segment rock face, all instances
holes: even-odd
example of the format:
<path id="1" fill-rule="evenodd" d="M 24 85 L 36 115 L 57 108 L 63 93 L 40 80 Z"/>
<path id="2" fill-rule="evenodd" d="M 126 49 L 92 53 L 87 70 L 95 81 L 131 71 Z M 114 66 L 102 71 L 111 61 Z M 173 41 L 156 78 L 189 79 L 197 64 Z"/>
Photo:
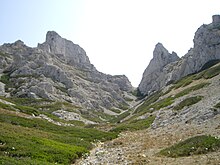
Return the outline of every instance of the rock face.
<path id="1" fill-rule="evenodd" d="M 178 57 L 172 53 L 172 59 L 167 53 L 166 49 L 162 48 L 161 44 L 157 45 L 154 51 L 154 56 L 149 65 L 146 69 L 143 75 L 141 82 L 138 87 L 140 92 L 145 95 L 152 91 L 156 91 L 167 85 L 169 83 L 178 80 L 183 77 L 190 74 L 197 72 L 202 69 L 202 68 L 206 63 L 211 61 L 220 59 L 220 15 L 214 15 L 212 23 L 207 25 L 203 25 L 199 28 L 195 34 L 194 41 L 194 47 L 190 49 L 186 55 L 178 59 Z M 162 56 L 166 55 L 166 58 L 162 58 Z"/>
<path id="2" fill-rule="evenodd" d="M 144 72 L 142 80 L 140 85 L 139 86 L 139 90 L 144 93 L 142 94 L 146 94 L 150 91 L 154 91 L 159 89 L 167 82 L 164 82 L 164 78 L 163 71 L 164 67 L 169 64 L 178 60 L 179 60 L 179 58 L 175 52 L 172 52 L 172 54 L 169 53 L 167 49 L 165 49 L 163 45 L 160 43 L 158 43 L 155 48 L 153 54 L 153 58 L 150 62 L 148 66 Z"/>
<path id="3" fill-rule="evenodd" d="M 75 66 L 75 67 L 91 69 L 93 67 L 89 60 L 88 56 L 87 56 L 85 51 L 78 45 L 74 44 L 73 42 L 62 38 L 60 35 L 53 31 L 49 31 L 46 36 L 46 41 L 42 44 L 38 44 L 38 47 L 46 52 L 53 54 L 64 60 L 67 64 Z"/>
<path id="4" fill-rule="evenodd" d="M 46 36 L 46 41 L 42 44 L 38 44 L 37 48 L 31 48 L 27 46 L 21 41 L 17 41 L 11 44 L 5 44 L 0 47 L 0 74 L 8 77 L 8 82 L 10 82 L 10 86 L 1 83 L 0 86 L 1 93 L 6 92 L 12 96 L 19 97 L 41 98 L 45 98 L 53 100 L 66 101 L 70 102 L 78 106 L 88 109 L 102 109 L 114 107 L 119 107 L 122 105 L 128 105 L 124 98 L 124 94 L 130 94 L 132 87 L 126 76 L 113 76 L 104 74 L 96 70 L 96 68 L 91 64 L 87 55 L 84 49 L 70 41 L 63 38 L 60 35 L 53 31 L 49 31 Z"/>

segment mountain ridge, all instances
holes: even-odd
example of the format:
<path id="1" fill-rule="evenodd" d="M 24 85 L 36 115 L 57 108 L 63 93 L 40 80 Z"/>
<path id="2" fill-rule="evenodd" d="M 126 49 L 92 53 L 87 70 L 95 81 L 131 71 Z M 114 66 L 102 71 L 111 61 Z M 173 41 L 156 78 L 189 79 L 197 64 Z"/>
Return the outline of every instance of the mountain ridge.
<path id="1" fill-rule="evenodd" d="M 157 91 L 164 87 L 171 82 L 174 82 L 178 80 L 187 75 L 198 72 L 208 61 L 220 59 L 220 19 L 220 15 L 213 15 L 213 20 L 211 24 L 205 25 L 200 26 L 196 32 L 193 41 L 195 46 L 189 50 L 187 54 L 175 61 L 171 61 L 165 65 L 160 64 L 159 60 L 155 60 L 155 56 L 160 56 L 160 52 L 158 47 L 156 45 L 154 52 L 154 56 L 153 60 L 146 69 L 144 73 L 141 81 L 138 87 L 139 91 L 144 95 Z M 151 75 L 147 74 L 152 67 L 150 66 L 158 66 L 161 70 L 151 73 Z M 160 83 L 155 85 L 155 84 L 151 82 Z"/>
<path id="2" fill-rule="evenodd" d="M 86 53 L 80 46 L 75 44 L 71 41 L 64 39 L 57 33 L 53 31 L 49 31 L 46 36 L 46 41 L 42 44 L 38 44 L 38 47 L 34 48 L 29 47 L 19 40 L 11 44 L 5 44 L 0 47 L 1 56 L 0 56 L 2 64 L 0 68 L 1 74 L 8 76 L 8 81 L 15 85 L 16 84 L 16 88 L 12 88 L 4 90 L 4 86 L 8 86 L 1 83 L 1 93 L 9 96 L 37 98 L 45 98 L 55 100 L 64 100 L 83 107 L 87 109 L 102 109 L 115 107 L 119 107 L 122 105 L 128 105 L 124 98 L 124 94 L 132 96 L 129 92 L 131 92 L 133 88 L 127 77 L 123 75 L 113 76 L 104 74 L 96 70 L 96 69 L 90 62 Z"/>

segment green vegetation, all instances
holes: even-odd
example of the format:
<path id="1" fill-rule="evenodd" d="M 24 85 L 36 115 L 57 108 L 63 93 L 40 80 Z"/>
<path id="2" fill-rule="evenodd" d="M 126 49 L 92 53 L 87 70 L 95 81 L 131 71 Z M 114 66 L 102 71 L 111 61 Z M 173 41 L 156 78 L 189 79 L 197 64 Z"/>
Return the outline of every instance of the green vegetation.
<path id="1" fill-rule="evenodd" d="M 9 74 L 5 74 L 0 77 L 0 82 L 4 83 L 5 85 L 5 89 L 7 93 L 10 87 L 11 89 L 13 86 L 13 84 L 10 80 L 10 75 Z"/>
<path id="2" fill-rule="evenodd" d="M 152 111 L 158 110 L 162 108 L 166 107 L 170 105 L 174 102 L 174 98 L 172 97 L 167 97 L 169 98 L 165 98 L 158 101 L 154 103 L 154 102 L 150 104 L 147 105 L 147 103 L 151 102 L 152 100 L 153 99 L 149 99 L 149 100 L 144 102 L 144 104 L 143 104 L 137 108 L 136 112 L 134 113 L 138 113 L 140 114 L 148 112 L 150 112 L 151 114 L 152 110 L 154 110 Z M 156 99 L 156 97 L 153 98 Z"/>
<path id="3" fill-rule="evenodd" d="M 174 84 L 173 88 L 177 89 L 181 87 L 184 87 L 190 84 L 195 80 L 197 80 L 203 78 L 208 79 L 218 75 L 220 72 L 220 67 L 219 63 L 217 66 L 216 64 L 220 62 L 218 61 L 220 60 L 214 60 L 207 62 L 197 74 L 192 74 L 185 77 L 184 77 L 176 82 Z"/>
<path id="4" fill-rule="evenodd" d="M 209 79 L 214 77 L 220 74 L 220 64 L 218 64 L 210 68 L 205 70 L 198 74 L 197 75 L 195 78 L 195 79 L 206 78 L 204 79 Z"/>
<path id="5" fill-rule="evenodd" d="M 160 97 L 161 96 L 163 95 L 162 91 L 159 91 L 154 93 L 148 97 L 147 98 L 142 105 L 141 105 L 136 109 L 135 113 L 144 112 L 142 111 L 146 112 L 149 108 L 149 105 L 157 101 Z"/>
<path id="6" fill-rule="evenodd" d="M 121 104 L 120 103 L 119 108 L 123 110 L 127 110 L 129 108 L 127 104 Z"/>
<path id="7" fill-rule="evenodd" d="M 121 113 L 121 110 L 115 108 L 111 108 L 110 110 L 116 113 Z"/>
<path id="8" fill-rule="evenodd" d="M 1 76 L 0 80 L 2 83 L 7 84 L 9 83 L 10 76 L 7 74 L 5 74 Z"/>
<path id="9" fill-rule="evenodd" d="M 62 109 L 66 111 L 73 112 L 77 109 L 78 109 L 80 108 L 70 103 L 66 102 L 50 102 L 47 104 L 37 104 L 33 105 L 34 108 L 41 109 L 46 112 L 51 113 L 58 110 Z"/>
<path id="10" fill-rule="evenodd" d="M 2 52 L 0 52 L 0 56 L 5 57 L 11 58 L 10 57 L 10 55 L 8 54 L 6 54 Z"/>
<path id="11" fill-rule="evenodd" d="M 220 108 L 220 102 L 218 103 L 213 107 L 217 108 Z"/>
<path id="12" fill-rule="evenodd" d="M 133 101 L 133 99 L 128 97 L 125 97 L 124 99 L 129 102 Z"/>
<path id="13" fill-rule="evenodd" d="M 153 108 L 154 110 L 158 110 L 164 107 L 166 107 L 170 105 L 174 102 L 174 98 L 172 97 L 167 97 L 169 98 L 165 98 L 161 100 L 160 100 L 157 102 L 149 106 L 149 108 Z"/>
<path id="14" fill-rule="evenodd" d="M 174 110 L 180 110 L 186 106 L 189 106 L 195 104 L 200 101 L 203 97 L 204 96 L 194 96 L 196 97 L 191 97 L 187 98 L 179 103 L 178 105 L 174 107 Z"/>
<path id="15" fill-rule="evenodd" d="M 175 98 L 178 98 L 185 95 L 189 94 L 190 92 L 198 90 L 204 87 L 209 85 L 211 83 L 204 83 L 206 82 L 200 84 L 187 88 L 175 95 Z"/>
<path id="16" fill-rule="evenodd" d="M 153 122 L 155 118 L 155 116 L 150 116 L 146 119 L 134 120 L 128 123 L 123 123 L 117 126 L 110 131 L 119 133 L 123 131 L 132 131 L 144 129 L 149 128 L 150 126 Z"/>
<path id="17" fill-rule="evenodd" d="M 199 136 L 193 137 L 181 142 L 174 145 L 161 151 L 160 152 L 159 154 L 170 157 L 177 157 L 194 155 L 199 154 L 205 154 L 209 152 L 218 151 L 220 148 L 220 139 L 210 136 L 204 135 Z"/>
<path id="18" fill-rule="evenodd" d="M 194 78 L 194 75 L 192 75 L 184 77 L 178 81 L 174 84 L 174 88 L 177 89 L 181 87 L 184 87 L 192 83 Z"/>
<path id="19" fill-rule="evenodd" d="M 2 97 L 0 95 L 0 99 L 2 99 L 12 103 L 21 105 L 25 106 L 36 105 L 34 104 L 38 105 L 44 103 L 48 103 L 46 102 L 50 103 L 54 101 L 52 101 L 47 99 L 38 99 L 28 98 L 24 98 L 12 97 L 8 98 Z"/>
<path id="20" fill-rule="evenodd" d="M 117 123 L 122 122 L 120 121 L 130 115 L 130 112 L 127 111 L 117 116 L 108 122 L 113 123 Z"/>
<path id="21" fill-rule="evenodd" d="M 57 110 L 63 109 L 67 111 L 71 112 L 75 111 L 78 107 L 66 102 L 54 102 L 50 100 L 44 99 L 40 99 L 22 98 L 6 98 L 0 97 L 0 99 L 2 99 L 15 104 L 16 105 L 8 105 L 0 102 L 0 108 L 7 109 L 7 110 L 16 111 L 22 112 L 27 114 L 32 115 L 38 116 L 39 114 L 43 114 L 49 117 L 55 121 L 64 123 L 73 124 L 77 126 L 84 126 L 85 124 L 81 121 L 74 120 L 68 121 L 61 119 L 58 117 L 52 114 L 51 113 Z"/>
<path id="22" fill-rule="evenodd" d="M 93 129 L 83 128 L 58 126 L 41 119 L 30 119 L 17 116 L 6 111 L 0 110 L 0 133 L 1 131 L 0 140 L 0 162 L 16 162 L 16 164 L 26 164 L 27 162 L 30 164 L 34 163 L 38 164 L 42 164 L 43 161 L 45 165 L 46 164 L 54 163 L 61 164 L 68 164 L 73 163 L 75 159 L 81 156 L 89 150 L 92 146 L 91 142 L 98 140 L 104 141 L 113 139 L 113 138 L 117 137 L 117 134 L 112 132 L 113 133 L 104 132 Z"/>

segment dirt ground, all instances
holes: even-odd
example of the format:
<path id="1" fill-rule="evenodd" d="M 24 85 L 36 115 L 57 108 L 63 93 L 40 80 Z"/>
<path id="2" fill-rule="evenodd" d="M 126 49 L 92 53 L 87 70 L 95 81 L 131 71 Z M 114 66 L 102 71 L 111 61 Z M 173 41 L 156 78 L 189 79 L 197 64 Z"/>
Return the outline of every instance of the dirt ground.
<path id="1" fill-rule="evenodd" d="M 190 137 L 198 135 L 209 135 L 216 136 L 220 137 L 220 115 L 216 115 L 212 120 L 209 120 L 199 125 L 192 124 L 177 125 L 179 124 L 167 126 L 163 128 L 151 129 L 144 130 L 133 132 L 125 132 L 121 134 L 118 138 L 108 142 L 102 143 L 97 143 L 95 148 L 91 152 L 89 156 L 83 159 L 79 160 L 74 164 L 79 165 L 97 165 L 101 164 L 105 165 L 120 165 L 118 164 L 124 165 L 128 164 L 135 165 L 142 165 L 146 164 L 153 165 L 207 165 L 205 164 L 214 165 L 220 165 L 220 151 L 206 154 L 189 156 L 190 157 L 170 158 L 161 156 L 157 154 L 160 150 L 178 142 L 189 138 Z"/>

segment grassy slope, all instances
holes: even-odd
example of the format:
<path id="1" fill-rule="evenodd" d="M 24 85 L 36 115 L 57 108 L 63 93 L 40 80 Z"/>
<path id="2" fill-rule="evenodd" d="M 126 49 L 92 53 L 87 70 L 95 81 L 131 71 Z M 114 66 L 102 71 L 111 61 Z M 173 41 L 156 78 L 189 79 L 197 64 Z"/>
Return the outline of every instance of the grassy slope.
<path id="1" fill-rule="evenodd" d="M 199 84 L 193 85 L 192 85 L 194 81 L 196 81 L 200 79 L 202 79 L 206 80 L 214 77 L 220 74 L 220 63 L 217 64 L 207 69 L 195 74 L 187 76 L 181 79 L 176 82 L 164 93 L 161 91 L 156 92 L 151 95 L 145 99 L 145 101 L 138 107 L 134 113 L 137 117 L 138 116 L 148 113 L 151 113 L 156 110 L 159 110 L 172 104 L 175 100 L 176 99 L 181 97 L 187 95 L 192 92 L 203 88 L 211 84 L 208 82 L 204 82 Z M 196 103 L 202 99 L 203 98 L 199 96 L 192 99 L 193 100 L 188 99 L 184 100 L 178 107 L 174 107 L 174 109 L 182 109 L 183 107 L 188 105 L 188 106 Z M 179 88 L 183 88 L 183 90 L 181 90 L 177 93 L 175 95 L 171 96 L 168 94 L 173 90 L 181 89 Z M 161 98 L 160 100 L 161 96 L 165 96 L 165 95 L 169 96 L 162 99 Z M 191 84 L 189 88 L 188 86 Z"/>
<path id="2" fill-rule="evenodd" d="M 0 112 L 0 160 L 0 164 L 5 164 L 2 162 L 9 162 L 9 164 L 13 164 L 13 162 L 17 162 L 17 164 L 29 164 L 33 163 L 38 164 L 42 164 L 43 161 L 45 165 L 46 164 L 54 163 L 63 164 L 68 164 L 72 163 L 75 159 L 81 156 L 89 150 L 92 146 L 91 142 L 98 140 L 103 141 L 112 139 L 118 136 L 116 133 L 110 133 L 99 131 L 98 130 L 79 127 L 68 127 L 58 126 L 41 119 L 33 119 L 21 117 L 18 116 L 14 113 L 10 113 L 6 110 L 1 109 Z"/>
<path id="3" fill-rule="evenodd" d="M 159 154 L 170 157 L 177 157 L 193 155 L 200 154 L 204 154 L 206 153 L 220 150 L 220 139 L 217 138 L 212 136 L 202 135 L 200 136 L 196 136 L 185 140 L 165 149 L 161 150 Z"/>

